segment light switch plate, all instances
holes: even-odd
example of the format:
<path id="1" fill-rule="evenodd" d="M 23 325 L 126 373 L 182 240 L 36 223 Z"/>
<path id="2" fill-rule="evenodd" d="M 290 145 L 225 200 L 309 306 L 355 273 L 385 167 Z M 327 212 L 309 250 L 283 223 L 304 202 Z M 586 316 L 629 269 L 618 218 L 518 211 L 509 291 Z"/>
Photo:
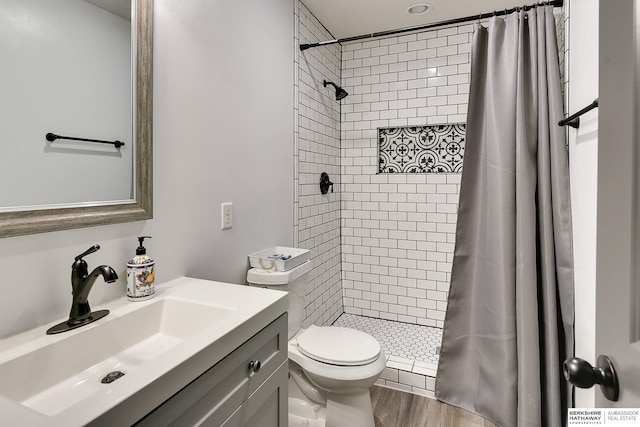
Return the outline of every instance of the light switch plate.
<path id="1" fill-rule="evenodd" d="M 221 203 L 221 230 L 231 229 L 233 225 L 233 213 L 232 209 L 233 205 L 229 202 L 230 203 Z"/>

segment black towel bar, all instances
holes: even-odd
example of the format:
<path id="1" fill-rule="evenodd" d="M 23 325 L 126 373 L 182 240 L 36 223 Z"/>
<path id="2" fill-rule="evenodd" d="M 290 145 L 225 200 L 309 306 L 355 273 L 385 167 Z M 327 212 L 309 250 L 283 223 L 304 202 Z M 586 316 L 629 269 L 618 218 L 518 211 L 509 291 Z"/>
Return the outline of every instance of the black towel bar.
<path id="1" fill-rule="evenodd" d="M 125 143 L 118 140 L 114 141 L 109 141 L 93 139 L 84 138 L 80 138 L 67 136 L 63 136 L 52 133 L 47 133 L 45 136 L 46 140 L 52 142 L 58 139 L 63 139 L 79 141 L 96 142 L 96 143 L 113 144 L 117 148 L 125 145 Z"/>
<path id="2" fill-rule="evenodd" d="M 558 126 L 565 126 L 567 125 L 574 128 L 578 128 L 580 124 L 579 117 L 585 113 L 599 106 L 597 97 L 591 104 L 570 116 L 558 122 Z"/>

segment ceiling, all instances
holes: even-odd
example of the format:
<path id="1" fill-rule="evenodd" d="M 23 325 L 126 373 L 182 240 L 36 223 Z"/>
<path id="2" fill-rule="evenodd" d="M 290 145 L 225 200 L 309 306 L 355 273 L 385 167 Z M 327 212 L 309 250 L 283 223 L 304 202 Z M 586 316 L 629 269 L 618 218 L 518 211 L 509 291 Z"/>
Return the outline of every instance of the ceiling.
<path id="1" fill-rule="evenodd" d="M 388 0 L 301 0 L 336 39 L 416 26 L 436 22 L 512 8 L 516 6 L 535 4 L 534 0 Z M 420 3 L 426 3 L 432 6 L 431 11 L 422 15 L 410 15 L 406 12 L 409 7 Z"/>

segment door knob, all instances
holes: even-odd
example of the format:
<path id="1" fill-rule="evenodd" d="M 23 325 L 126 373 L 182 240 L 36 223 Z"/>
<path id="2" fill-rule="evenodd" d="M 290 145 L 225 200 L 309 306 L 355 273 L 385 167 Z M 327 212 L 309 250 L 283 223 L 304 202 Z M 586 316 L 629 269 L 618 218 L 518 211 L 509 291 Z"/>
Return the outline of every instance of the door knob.
<path id="1" fill-rule="evenodd" d="M 599 384 L 604 395 L 608 400 L 617 401 L 619 396 L 619 383 L 616 371 L 610 358 L 604 355 L 599 355 L 595 369 L 591 364 L 584 360 L 579 358 L 571 358 L 564 361 L 563 366 L 563 373 L 566 380 L 575 386 L 581 388 L 590 388 L 595 384 Z"/>

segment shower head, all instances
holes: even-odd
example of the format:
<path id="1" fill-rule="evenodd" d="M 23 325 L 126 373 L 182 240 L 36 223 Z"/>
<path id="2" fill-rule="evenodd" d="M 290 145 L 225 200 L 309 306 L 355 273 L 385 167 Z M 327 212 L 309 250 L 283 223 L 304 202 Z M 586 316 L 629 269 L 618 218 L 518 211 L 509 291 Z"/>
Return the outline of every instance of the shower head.
<path id="1" fill-rule="evenodd" d="M 336 91 L 335 96 L 336 96 L 336 100 L 341 100 L 345 98 L 348 94 L 348 92 L 343 89 L 332 82 L 331 82 L 324 80 L 323 84 L 325 88 L 328 85 L 333 85 Z"/>

